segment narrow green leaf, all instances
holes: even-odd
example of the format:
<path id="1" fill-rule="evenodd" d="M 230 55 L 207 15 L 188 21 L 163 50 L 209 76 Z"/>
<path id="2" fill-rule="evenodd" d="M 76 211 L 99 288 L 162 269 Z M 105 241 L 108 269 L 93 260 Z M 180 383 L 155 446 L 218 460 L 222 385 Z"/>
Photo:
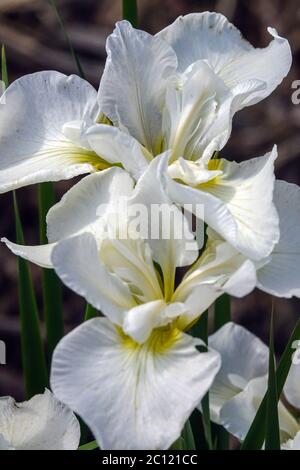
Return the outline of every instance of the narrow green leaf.
<path id="1" fill-rule="evenodd" d="M 63 17 L 62 16 L 57 5 L 57 1 L 55 0 L 50 0 L 50 4 L 51 4 L 57 17 L 59 23 L 64 35 L 72 56 L 74 62 L 77 69 L 78 73 L 81 78 L 85 78 L 85 75 L 78 56 L 72 44 L 66 29 Z"/>
<path id="2" fill-rule="evenodd" d="M 280 432 L 279 428 L 278 407 L 277 382 L 276 381 L 276 370 L 274 352 L 274 316 L 272 310 L 271 319 L 270 329 L 269 352 L 269 361 L 268 384 L 267 398 L 266 411 L 266 422 L 265 445 L 265 450 L 280 450 Z"/>
<path id="3" fill-rule="evenodd" d="M 216 331 L 222 327 L 226 323 L 231 321 L 231 300 L 229 295 L 228 294 L 224 294 L 218 298 L 215 303 L 214 308 L 214 331 Z"/>
<path id="4" fill-rule="evenodd" d="M 138 25 L 138 18 L 137 1 L 135 0 L 123 0 L 123 19 L 125 19 L 129 21 L 132 25 L 132 26 L 137 27 Z"/>
<path id="5" fill-rule="evenodd" d="M 266 394 L 261 404 L 253 422 L 241 447 L 241 450 L 252 450 L 261 449 L 263 445 L 265 436 L 265 422 L 266 418 L 267 394 Z M 296 324 L 288 343 L 281 358 L 276 372 L 277 390 L 277 399 L 279 399 L 281 394 L 291 366 L 292 358 L 294 351 L 292 346 L 294 341 L 299 340 L 300 336 L 300 318 Z"/>
<path id="6" fill-rule="evenodd" d="M 50 361 L 54 350 L 57 344 L 64 335 L 64 328 L 62 306 L 62 292 L 61 283 L 55 272 L 49 269 L 43 269 L 42 272 L 43 309 L 46 326 L 47 340 L 49 360 Z M 53 184 L 49 182 L 46 182 L 38 185 L 38 191 L 39 223 L 40 235 L 40 243 L 44 244 L 48 243 L 46 229 L 46 216 L 49 210 L 55 204 L 55 198 Z"/>
<path id="7" fill-rule="evenodd" d="M 27 399 L 38 393 L 43 393 L 45 388 L 48 384 L 45 359 L 40 332 L 38 312 L 31 274 L 27 262 L 18 256 L 18 279 L 19 307 L 21 335 L 22 362 L 24 374 L 26 393 Z M 24 238 L 17 199 L 15 190 L 13 193 L 13 202 L 15 218 L 16 232 L 16 240 L 18 244 L 24 244 Z M 9 85 L 5 49 L 2 45 L 1 63 L 2 81 L 4 81 L 6 87 Z"/>
<path id="8" fill-rule="evenodd" d="M 94 450 L 98 448 L 99 448 L 99 447 L 96 440 L 95 440 L 93 441 L 92 441 L 88 443 L 82 445 L 77 449 L 80 450 Z"/>
<path id="9" fill-rule="evenodd" d="M 39 393 L 43 393 L 45 388 L 48 384 L 47 372 L 39 325 L 38 311 L 34 292 L 32 280 L 28 264 L 24 259 L 18 257 L 18 278 L 19 300 L 19 306 L 21 329 L 21 337 L 22 359 L 24 373 L 26 394 L 28 399 L 34 395 Z M 13 191 L 13 197 L 16 228 L 16 239 L 18 244 L 24 244 L 24 237 L 20 218 L 16 193 Z"/>
<path id="10" fill-rule="evenodd" d="M 188 420 L 185 425 L 181 436 L 183 440 L 184 450 L 194 450 L 196 449 L 194 437 L 191 425 L 189 420 Z"/>
<path id="11" fill-rule="evenodd" d="M 172 445 L 169 450 L 185 450 L 185 446 L 184 439 L 181 437 L 175 441 Z"/>
<path id="12" fill-rule="evenodd" d="M 86 307 L 84 320 L 86 321 L 88 320 L 99 316 L 99 314 L 98 310 L 93 307 L 92 305 L 88 304 L 87 303 Z"/>
<path id="13" fill-rule="evenodd" d="M 219 297 L 216 301 L 214 305 L 214 332 L 221 328 L 225 324 L 231 321 L 231 299 L 228 294 L 224 294 Z M 215 426 L 216 446 L 217 450 L 223 450 L 228 449 L 229 445 L 229 435 L 225 428 L 221 426 Z"/>

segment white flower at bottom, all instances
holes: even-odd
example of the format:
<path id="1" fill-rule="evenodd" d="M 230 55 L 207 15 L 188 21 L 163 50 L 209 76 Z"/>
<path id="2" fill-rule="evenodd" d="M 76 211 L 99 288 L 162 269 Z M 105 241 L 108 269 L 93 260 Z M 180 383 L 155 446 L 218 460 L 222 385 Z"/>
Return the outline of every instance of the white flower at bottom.
<path id="1" fill-rule="evenodd" d="M 241 326 L 229 322 L 209 338 L 209 346 L 220 353 L 222 360 L 222 365 L 210 390 L 210 410 L 213 421 L 224 426 L 229 432 L 243 442 L 246 436 L 267 390 L 268 378 L 268 368 L 269 352 L 268 348 L 261 340 Z M 297 435 L 300 431 L 300 423 L 287 408 L 281 399 L 278 406 L 280 433 L 282 448 L 293 448 L 298 442 Z M 293 383 L 295 371 L 291 370 L 286 385 Z M 294 404 L 295 400 L 290 399 L 292 394 L 285 390 L 285 395 L 290 404 Z M 297 390 L 298 405 L 300 401 L 300 386 Z"/>
<path id="2" fill-rule="evenodd" d="M 84 323 L 64 338 L 59 344 L 54 353 L 51 378 L 52 387 L 58 397 L 80 415 L 89 426 L 102 449 L 167 449 L 178 437 L 187 419 L 209 388 L 214 377 L 220 366 L 219 356 L 216 352 L 199 353 L 196 348 L 201 341 L 174 329 L 167 329 L 161 332 L 157 331 L 145 344 L 140 345 L 136 343 L 106 319 L 96 318 Z"/>
<path id="3" fill-rule="evenodd" d="M 50 391 L 46 389 L 44 394 L 36 395 L 28 401 L 21 403 L 16 403 L 14 399 L 10 397 L 0 397 L 0 450 L 77 450 L 80 438 L 80 428 L 79 423 L 72 411 L 58 401 Z"/>

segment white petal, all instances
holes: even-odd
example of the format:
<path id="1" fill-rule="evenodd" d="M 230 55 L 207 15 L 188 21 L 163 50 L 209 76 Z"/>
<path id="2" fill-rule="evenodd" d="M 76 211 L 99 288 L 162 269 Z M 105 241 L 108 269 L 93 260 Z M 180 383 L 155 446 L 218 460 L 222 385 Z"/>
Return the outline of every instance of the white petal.
<path id="1" fill-rule="evenodd" d="M 204 218 L 208 225 L 217 232 L 240 252 L 251 259 L 258 260 L 269 255 L 279 238 L 279 224 L 277 212 L 273 203 L 274 171 L 274 161 L 277 155 L 276 146 L 270 154 L 239 163 L 222 160 L 219 167 L 223 170 L 223 174 L 210 182 L 192 188 L 168 179 L 168 188 L 171 198 L 182 205 L 191 203 L 194 208 L 196 204 L 204 205 Z"/>
<path id="2" fill-rule="evenodd" d="M 277 32 L 271 28 L 267 29 L 274 39 L 266 48 L 253 48 L 247 41 L 242 38 L 241 34 L 222 14 L 206 12 L 204 13 L 195 13 L 179 17 L 174 23 L 158 33 L 158 37 L 167 41 L 175 51 L 179 62 L 179 70 L 183 71 L 190 65 L 200 59 L 206 60 L 215 71 L 224 81 L 232 89 L 242 81 L 255 79 L 266 82 L 266 88 L 253 93 L 251 97 L 244 102 L 244 106 L 256 103 L 266 97 L 278 86 L 289 71 L 292 59 L 290 46 L 287 40 L 278 36 Z"/>
<path id="3" fill-rule="evenodd" d="M 0 398 L 0 431 L 6 441 L 9 442 L 10 446 L 18 450 L 77 450 L 80 438 L 80 428 L 79 423 L 75 416 L 66 406 L 59 402 L 49 390 L 45 390 L 44 394 L 40 395 L 36 395 L 28 401 L 21 403 L 16 403 L 14 399 L 7 397 Z"/>
<path id="4" fill-rule="evenodd" d="M 124 310 L 128 310 L 136 305 L 127 285 L 117 276 L 109 272 L 100 260 L 99 251 L 96 240 L 92 234 L 88 233 L 84 233 L 75 237 L 63 240 L 56 245 L 52 252 L 52 260 L 53 266 L 58 275 L 67 286 L 78 294 L 84 297 L 91 304 L 106 315 L 115 323 L 122 324 Z"/>
<path id="5" fill-rule="evenodd" d="M 242 392 L 237 394 L 230 400 L 225 403 L 221 409 L 219 417 L 220 419 L 220 423 L 232 434 L 240 440 L 244 440 L 256 414 L 267 389 L 267 377 L 258 377 L 260 378 L 255 378 L 250 381 Z"/>
<path id="6" fill-rule="evenodd" d="M 166 303 L 162 300 L 157 300 L 145 303 L 132 308 L 132 309 L 125 313 L 125 317 L 123 327 L 124 332 L 133 339 L 137 342 L 141 344 L 145 342 L 149 337 L 153 329 L 162 325 L 163 321 L 162 313 L 166 308 Z"/>
<path id="7" fill-rule="evenodd" d="M 6 244 L 6 245 L 14 254 L 32 262 L 42 267 L 47 268 L 52 268 L 51 254 L 54 247 L 55 243 L 45 245 L 35 246 L 29 246 L 16 244 L 4 238 L 0 240 Z"/>
<path id="8" fill-rule="evenodd" d="M 59 344 L 54 354 L 51 378 L 52 386 L 57 396 L 81 416 L 89 426 L 102 449 L 167 449 L 179 436 L 185 422 L 197 404 L 207 391 L 219 367 L 219 357 L 215 352 L 197 353 L 196 346 L 200 341 L 182 333 L 166 344 L 160 338 L 151 345 L 138 346 L 118 332 L 107 320 L 99 318 L 87 321 L 64 338 Z"/>
<path id="9" fill-rule="evenodd" d="M 112 126 L 98 124 L 89 128 L 86 134 L 90 147 L 105 160 L 112 163 L 121 163 L 126 170 L 136 179 L 144 172 L 152 156 L 139 144 L 139 142 L 129 135 Z"/>
<path id="10" fill-rule="evenodd" d="M 268 368 L 269 354 L 268 347 L 257 337 L 239 325 L 230 322 L 225 325 L 214 334 L 209 337 L 209 346 L 220 353 L 222 360 L 222 365 L 218 373 L 210 390 L 210 399 L 211 415 L 213 420 L 220 423 L 220 411 L 224 404 L 240 392 L 249 381 L 254 378 L 264 376 L 268 373 Z"/>
<path id="11" fill-rule="evenodd" d="M 149 219 L 148 223 L 149 231 L 149 235 L 148 242 L 153 252 L 153 259 L 161 266 L 165 279 L 171 279 L 175 272 L 176 267 L 186 266 L 191 264 L 198 258 L 198 246 L 189 228 L 188 222 L 186 218 L 176 206 L 172 204 L 163 186 L 162 181 L 161 174 L 166 172 L 168 154 L 163 154 L 155 158 L 150 164 L 145 172 L 138 181 L 133 196 L 129 201 L 129 205 L 142 204 L 147 210 Z M 161 212 L 155 214 L 156 209 Z"/>
<path id="12" fill-rule="evenodd" d="M 296 408 L 300 409 L 300 364 L 296 363 L 298 364 L 292 364 L 289 372 L 287 380 L 285 384 L 284 391 L 286 398 L 290 404 Z"/>
<path id="13" fill-rule="evenodd" d="M 291 439 L 286 442 L 281 446 L 281 450 L 300 450 L 300 430 L 295 437 L 294 439 Z"/>
<path id="14" fill-rule="evenodd" d="M 280 239 L 271 255 L 270 261 L 257 271 L 258 281 L 258 287 L 272 295 L 289 298 L 293 296 L 300 297 L 300 240 L 299 236 L 300 230 L 300 187 L 283 181 L 275 181 L 274 202 L 279 215 L 280 231 Z"/>
<path id="15" fill-rule="evenodd" d="M 0 159 L 0 193 L 41 181 L 54 181 L 71 178 L 76 175 L 94 171 L 94 167 L 90 162 L 91 158 L 98 159 L 89 150 L 79 147 L 77 143 L 71 142 L 63 133 L 64 125 L 72 121 L 81 121 L 92 112 L 96 101 L 96 92 L 93 87 L 83 80 L 75 76 L 68 77 L 60 73 L 52 71 L 47 71 L 25 76 L 14 82 L 1 97 L 0 108 L 0 136 L 1 140 Z"/>
<path id="16" fill-rule="evenodd" d="M 118 168 L 113 168 L 87 176 L 69 190 L 62 198 L 61 201 L 51 208 L 47 215 L 47 235 L 50 242 L 55 242 L 73 235 L 87 231 L 92 231 L 96 234 L 96 227 L 99 220 L 109 214 L 115 204 L 122 198 L 128 197 L 132 192 L 134 183 L 132 179 L 125 171 Z"/>
<path id="17" fill-rule="evenodd" d="M 258 410 L 267 389 L 267 376 L 263 377 L 255 378 L 250 381 L 243 391 L 227 402 L 222 408 L 220 414 L 220 422 L 228 431 L 240 440 L 244 440 Z M 281 432 L 281 440 L 286 441 L 287 437 L 294 437 L 299 429 L 299 425 L 296 420 L 283 404 L 280 400 L 278 408 L 279 420 L 279 425 Z"/>
<path id="18" fill-rule="evenodd" d="M 168 77 L 175 72 L 177 61 L 174 51 L 163 41 L 145 32 L 135 29 L 126 21 L 118 22 L 116 28 L 107 41 L 107 48 L 108 56 L 99 91 L 99 103 L 102 111 L 113 123 L 133 136 L 143 145 L 155 155 L 161 144 L 161 113 L 164 101 L 164 94 Z"/>
<path id="19" fill-rule="evenodd" d="M 179 83 L 171 83 L 167 89 L 166 98 L 166 103 L 163 118 L 163 122 L 165 146 L 172 149 L 171 162 L 183 156 L 186 159 L 208 161 L 215 151 L 221 150 L 225 145 L 231 133 L 233 117 L 236 111 L 240 109 L 242 103 L 256 91 L 266 88 L 264 82 L 253 80 L 239 83 L 232 91 L 226 86 L 221 78 L 216 74 L 206 61 L 197 61 L 190 66 L 182 76 Z"/>

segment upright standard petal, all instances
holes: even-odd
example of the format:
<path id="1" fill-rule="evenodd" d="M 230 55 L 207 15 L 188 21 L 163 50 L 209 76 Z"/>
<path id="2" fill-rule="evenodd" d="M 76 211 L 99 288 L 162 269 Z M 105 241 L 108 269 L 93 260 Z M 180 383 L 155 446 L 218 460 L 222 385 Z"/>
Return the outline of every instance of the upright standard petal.
<path id="1" fill-rule="evenodd" d="M 64 127 L 72 121 L 83 121 L 85 117 L 93 114 L 97 96 L 95 89 L 87 82 L 74 75 L 69 77 L 55 71 L 45 71 L 25 76 L 15 81 L 1 97 L 0 106 L 0 193 L 4 192 L 34 183 L 45 181 L 54 181 L 71 178 L 77 175 L 94 171 L 94 162 L 101 163 L 101 159 L 90 150 L 69 139 L 68 133 Z"/>
<path id="2" fill-rule="evenodd" d="M 300 297 L 300 240 L 299 236 L 300 230 L 300 188 L 293 184 L 288 183 L 284 181 L 275 181 L 274 202 L 279 216 L 280 232 L 280 238 L 272 253 L 269 260 L 257 271 L 258 283 L 258 287 L 264 291 L 276 296 L 289 298 L 293 296 Z"/>
<path id="3" fill-rule="evenodd" d="M 72 411 L 57 400 L 49 390 L 45 390 L 44 394 L 36 395 L 28 401 L 21 403 L 16 403 L 14 399 L 7 397 L 0 398 L 0 449 L 1 447 L 1 434 L 2 436 L 2 445 L 6 441 L 6 448 L 12 448 L 18 450 L 77 450 L 80 438 L 80 428 L 79 423 Z"/>
<path id="4" fill-rule="evenodd" d="M 162 111 L 167 80 L 174 74 L 177 66 L 177 60 L 174 52 L 165 41 L 156 38 L 145 32 L 135 29 L 126 21 L 117 22 L 116 28 L 107 41 L 107 50 L 108 56 L 99 90 L 99 104 L 102 111 L 114 124 L 134 137 L 153 154 L 159 153 L 162 138 L 161 131 Z"/>
<path id="5" fill-rule="evenodd" d="M 209 346 L 220 353 L 222 360 L 222 365 L 218 373 L 210 390 L 210 401 L 211 417 L 215 422 L 220 423 L 220 412 L 224 404 L 243 390 L 248 382 L 254 378 L 265 376 L 268 372 L 269 351 L 267 346 L 257 337 L 244 328 L 231 322 L 225 325 L 215 333 L 209 337 Z"/>
<path id="6" fill-rule="evenodd" d="M 167 296 L 172 293 L 174 285 L 175 275 L 176 268 L 190 265 L 198 258 L 198 246 L 190 229 L 187 219 L 176 205 L 172 204 L 163 185 L 163 181 L 160 174 L 166 172 L 168 157 L 168 153 L 160 155 L 153 160 L 139 180 L 136 186 L 133 194 L 129 201 L 129 206 L 140 205 L 147 209 L 148 235 L 147 240 L 153 252 L 153 258 L 160 266 L 163 273 L 165 285 L 168 289 Z"/>
<path id="7" fill-rule="evenodd" d="M 256 79 L 266 83 L 265 89 L 256 90 L 240 104 L 240 108 L 256 103 L 270 95 L 274 89 L 278 86 L 289 71 L 292 59 L 290 46 L 287 40 L 280 37 L 272 27 L 267 30 L 274 38 L 266 48 L 255 48 L 242 37 L 240 31 L 235 27 L 221 14 L 208 12 L 203 13 L 193 13 L 179 18 L 172 24 L 157 34 L 159 38 L 165 40 L 175 50 L 179 65 L 178 69 L 182 72 L 193 63 L 199 60 L 206 60 L 209 64 L 231 89 L 243 81 Z"/>
<path id="8" fill-rule="evenodd" d="M 195 407 L 207 392 L 220 365 L 219 355 L 215 352 L 199 353 L 196 348 L 200 341 L 178 331 L 159 333 L 141 347 L 118 331 L 108 320 L 99 318 L 88 321 L 74 330 L 61 341 L 55 351 L 52 364 L 51 383 L 56 395 L 82 417 L 89 426 L 102 449 L 168 449 L 179 436 L 186 421 Z"/>
<path id="9" fill-rule="evenodd" d="M 232 162 L 222 159 L 210 160 L 208 168 L 212 170 L 221 170 L 222 174 L 213 179 L 195 187 L 191 187 L 168 178 L 167 183 L 170 196 L 174 201 L 182 205 L 191 203 L 193 208 L 197 205 L 204 205 L 204 219 L 209 226 L 217 232 L 240 252 L 253 260 L 259 260 L 269 255 L 279 239 L 279 224 L 278 215 L 273 201 L 274 177 L 274 161 L 277 156 L 277 151 L 275 146 L 273 151 L 265 156 L 256 158 L 240 163 Z"/>

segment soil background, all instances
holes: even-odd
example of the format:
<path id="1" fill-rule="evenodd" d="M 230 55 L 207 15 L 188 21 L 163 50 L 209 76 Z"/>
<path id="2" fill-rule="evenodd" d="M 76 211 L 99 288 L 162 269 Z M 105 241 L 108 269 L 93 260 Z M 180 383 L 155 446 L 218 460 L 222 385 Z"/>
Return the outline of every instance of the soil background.
<path id="1" fill-rule="evenodd" d="M 287 78 L 268 99 L 239 113 L 234 119 L 232 136 L 222 155 L 231 160 L 240 161 L 261 155 L 271 150 L 274 143 L 278 145 L 279 157 L 276 163 L 277 177 L 300 185 L 300 105 L 294 105 L 291 100 L 293 80 L 300 79 L 300 2 L 296 0 L 222 0 L 214 1 L 192 0 L 139 0 L 139 27 L 151 33 L 155 33 L 172 22 L 178 15 L 209 10 L 222 12 L 240 29 L 245 37 L 256 47 L 266 46 L 271 38 L 267 31 L 268 26 L 275 27 L 281 35 L 289 39 L 294 57 L 292 68 Z M 48 69 L 53 69 L 68 74 L 77 72 L 53 9 L 47 0 L 0 0 L 0 42 L 6 45 L 7 58 L 10 82 L 27 73 Z M 57 2 L 71 40 L 78 54 L 88 80 L 97 88 L 102 73 L 106 55 L 104 42 L 121 16 L 121 0 L 61 0 Z M 0 365 L 0 395 L 11 395 L 21 401 L 24 397 L 20 349 L 17 286 L 17 268 L 16 259 L 4 246 L 0 246 L 0 339 L 5 341 L 7 348 L 7 365 Z M 272 299 L 266 294 L 256 291 L 241 300 L 232 299 L 233 318 L 267 342 Z M 277 356 L 281 353 L 300 312 L 299 300 L 275 299 L 275 339 Z M 26 241 L 31 244 L 38 243 L 38 225 L 37 220 L 36 185 L 17 190 Z M 64 287 L 64 317 L 67 332 L 77 325 L 83 317 L 84 301 Z M 11 193 L 0 196 L 0 235 L 15 241 L 15 232 Z M 44 329 L 41 302 L 41 269 L 31 266 L 41 317 L 41 323 L 44 335 Z M 75 181 L 57 183 L 55 187 L 58 199 Z"/>

